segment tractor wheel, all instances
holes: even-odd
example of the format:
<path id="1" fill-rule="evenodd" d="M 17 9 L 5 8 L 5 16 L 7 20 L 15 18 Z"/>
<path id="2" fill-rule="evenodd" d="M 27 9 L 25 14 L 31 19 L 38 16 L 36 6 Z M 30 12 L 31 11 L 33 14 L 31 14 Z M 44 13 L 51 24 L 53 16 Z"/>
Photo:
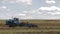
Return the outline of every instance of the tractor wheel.
<path id="1" fill-rule="evenodd" d="M 9 27 L 12 27 L 10 24 Z"/>

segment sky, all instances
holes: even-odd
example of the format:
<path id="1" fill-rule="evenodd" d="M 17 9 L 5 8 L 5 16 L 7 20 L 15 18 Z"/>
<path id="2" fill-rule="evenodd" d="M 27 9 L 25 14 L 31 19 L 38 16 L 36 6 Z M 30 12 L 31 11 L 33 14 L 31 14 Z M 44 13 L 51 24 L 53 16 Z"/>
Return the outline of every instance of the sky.
<path id="1" fill-rule="evenodd" d="M 20 19 L 60 19 L 60 0 L 0 0 L 0 19 L 8 19 L 14 17 L 16 17 Z"/>

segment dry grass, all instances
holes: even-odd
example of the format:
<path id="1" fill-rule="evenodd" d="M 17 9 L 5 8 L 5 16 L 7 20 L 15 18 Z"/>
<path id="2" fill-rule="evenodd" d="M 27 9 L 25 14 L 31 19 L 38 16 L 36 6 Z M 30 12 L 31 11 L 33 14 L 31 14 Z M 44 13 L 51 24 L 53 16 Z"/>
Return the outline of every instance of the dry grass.
<path id="1" fill-rule="evenodd" d="M 13 34 L 10 32 L 40 32 L 43 31 L 43 32 L 54 31 L 60 32 L 60 20 L 20 20 L 20 22 L 27 22 L 28 21 L 30 23 L 37 24 L 38 26 L 38 28 L 33 28 L 23 27 L 19 27 L 11 28 L 5 25 L 3 24 L 5 24 L 5 20 L 0 20 L 0 32 L 9 32 L 11 33 L 9 34 Z"/>

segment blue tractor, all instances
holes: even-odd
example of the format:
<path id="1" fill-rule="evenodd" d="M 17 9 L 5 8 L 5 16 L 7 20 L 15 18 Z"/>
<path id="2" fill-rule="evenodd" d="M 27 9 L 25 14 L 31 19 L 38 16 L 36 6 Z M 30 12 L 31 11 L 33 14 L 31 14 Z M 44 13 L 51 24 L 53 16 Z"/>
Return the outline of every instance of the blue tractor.
<path id="1" fill-rule="evenodd" d="M 28 27 L 39 27 L 35 24 L 32 24 L 28 22 L 24 23 L 26 22 L 19 22 L 19 18 L 15 18 L 7 20 L 6 21 L 6 25 L 9 25 L 9 27 L 14 27 L 16 26 L 25 27 L 23 26 Z"/>
<path id="2" fill-rule="evenodd" d="M 19 19 L 18 18 L 14 18 L 12 19 L 6 20 L 6 25 L 9 25 L 9 27 L 14 27 L 19 25 L 20 23 L 19 24 Z"/>

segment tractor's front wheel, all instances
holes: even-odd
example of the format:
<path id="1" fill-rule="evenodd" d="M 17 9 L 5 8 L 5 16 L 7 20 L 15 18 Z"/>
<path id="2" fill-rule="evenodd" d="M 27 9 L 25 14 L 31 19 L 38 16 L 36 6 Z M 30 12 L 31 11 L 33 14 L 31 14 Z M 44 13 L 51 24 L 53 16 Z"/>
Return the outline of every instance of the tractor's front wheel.
<path id="1" fill-rule="evenodd" d="M 12 27 L 10 24 L 9 27 Z"/>

